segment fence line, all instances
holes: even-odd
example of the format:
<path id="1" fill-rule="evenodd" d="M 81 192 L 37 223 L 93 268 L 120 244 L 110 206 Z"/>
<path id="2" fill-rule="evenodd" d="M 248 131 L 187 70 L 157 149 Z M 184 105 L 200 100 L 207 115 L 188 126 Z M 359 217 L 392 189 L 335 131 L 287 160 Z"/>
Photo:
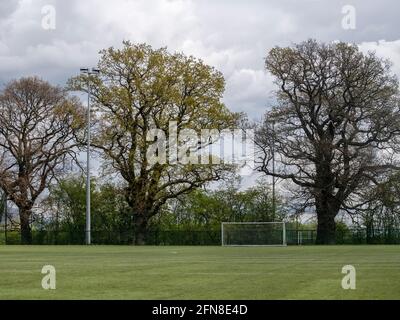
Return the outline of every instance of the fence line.
<path id="1" fill-rule="evenodd" d="M 151 245 L 220 245 L 221 241 L 221 236 L 220 229 L 214 229 L 210 230 L 155 230 L 149 231 L 146 237 L 146 244 Z M 400 244 L 400 229 L 378 229 L 371 231 L 364 229 L 350 229 L 336 231 L 336 244 Z M 85 243 L 85 236 L 83 230 L 63 230 L 59 231 L 49 230 L 33 230 L 33 244 L 44 245 L 79 245 Z M 134 235 L 132 231 L 126 231 L 92 230 L 93 244 L 126 245 L 132 244 L 134 239 Z M 316 230 L 286 229 L 287 245 L 310 245 L 315 244 L 317 234 Z M 8 229 L 7 232 L 7 244 L 20 244 L 20 235 L 19 230 Z M 0 244 L 5 244 L 6 242 L 4 229 L 0 231 Z"/>

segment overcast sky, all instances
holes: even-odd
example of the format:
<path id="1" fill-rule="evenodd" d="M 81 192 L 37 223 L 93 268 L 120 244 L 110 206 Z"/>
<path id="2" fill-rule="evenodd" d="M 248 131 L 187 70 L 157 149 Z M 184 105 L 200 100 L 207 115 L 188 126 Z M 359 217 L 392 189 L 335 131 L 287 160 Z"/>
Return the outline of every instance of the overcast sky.
<path id="1" fill-rule="evenodd" d="M 197 56 L 224 73 L 227 83 L 224 101 L 231 110 L 247 112 L 251 118 L 259 117 L 264 111 L 271 97 L 272 79 L 264 70 L 263 60 L 270 48 L 277 45 L 285 46 L 311 38 L 327 42 L 337 40 L 355 42 L 364 50 L 376 50 L 378 54 L 391 59 L 394 63 L 394 71 L 400 75 L 400 22 L 398 16 L 400 5 L 396 0 L 329 1 L 325 0 L 208 0 L 83 0 L 0 0 L 0 84 L 21 76 L 37 75 L 47 80 L 63 85 L 70 76 L 76 75 L 81 66 L 95 66 L 99 58 L 98 51 L 109 46 L 120 47 L 123 39 L 150 44 L 155 47 L 167 46 L 170 51 L 179 51 Z M 356 10 L 356 29 L 346 29 L 342 28 L 342 7 L 351 4 Z M 55 9 L 55 29 L 43 29 L 43 20 L 47 21 L 47 11 L 42 11 L 45 5 L 52 5 Z"/>

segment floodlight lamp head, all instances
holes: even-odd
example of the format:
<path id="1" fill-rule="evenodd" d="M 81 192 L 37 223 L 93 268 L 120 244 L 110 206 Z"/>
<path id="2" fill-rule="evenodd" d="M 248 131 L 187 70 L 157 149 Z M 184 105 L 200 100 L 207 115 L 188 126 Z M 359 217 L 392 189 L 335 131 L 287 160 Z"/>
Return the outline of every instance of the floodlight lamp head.
<path id="1" fill-rule="evenodd" d="M 97 68 L 92 68 L 91 73 L 98 74 L 100 73 L 100 70 Z"/>
<path id="2" fill-rule="evenodd" d="M 83 73 L 88 73 L 89 71 L 89 69 L 87 68 L 80 68 L 80 72 Z"/>

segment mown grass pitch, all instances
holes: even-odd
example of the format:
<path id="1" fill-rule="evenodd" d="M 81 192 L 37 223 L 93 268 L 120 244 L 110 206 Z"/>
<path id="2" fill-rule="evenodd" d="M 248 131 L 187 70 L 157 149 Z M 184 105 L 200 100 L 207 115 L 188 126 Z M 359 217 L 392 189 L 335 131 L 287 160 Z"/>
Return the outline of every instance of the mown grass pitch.
<path id="1" fill-rule="evenodd" d="M 400 299 L 400 246 L 314 246 L 292 247 L 181 247 L 85 246 L 0 246 L 0 299 Z M 44 290 L 41 286 L 42 275 L 41 270 L 44 265 L 53 265 L 56 269 L 57 290 Z M 341 288 L 342 266 L 351 264 L 356 268 L 356 290 L 345 290 Z"/>

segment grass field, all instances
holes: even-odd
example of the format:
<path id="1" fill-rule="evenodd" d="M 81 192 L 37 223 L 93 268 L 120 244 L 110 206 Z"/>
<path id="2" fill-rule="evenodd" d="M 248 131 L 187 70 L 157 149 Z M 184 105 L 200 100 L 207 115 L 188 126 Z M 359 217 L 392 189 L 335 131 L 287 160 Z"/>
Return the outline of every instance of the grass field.
<path id="1" fill-rule="evenodd" d="M 77 246 L 0 246 L 0 299 L 400 299 L 400 246 L 314 246 L 292 247 L 183 247 Z M 345 290 L 341 288 L 342 266 L 352 264 L 357 270 L 357 290 Z M 42 275 L 41 268 L 48 264 L 53 265 L 57 272 L 57 290 L 44 290 L 41 286 Z"/>

